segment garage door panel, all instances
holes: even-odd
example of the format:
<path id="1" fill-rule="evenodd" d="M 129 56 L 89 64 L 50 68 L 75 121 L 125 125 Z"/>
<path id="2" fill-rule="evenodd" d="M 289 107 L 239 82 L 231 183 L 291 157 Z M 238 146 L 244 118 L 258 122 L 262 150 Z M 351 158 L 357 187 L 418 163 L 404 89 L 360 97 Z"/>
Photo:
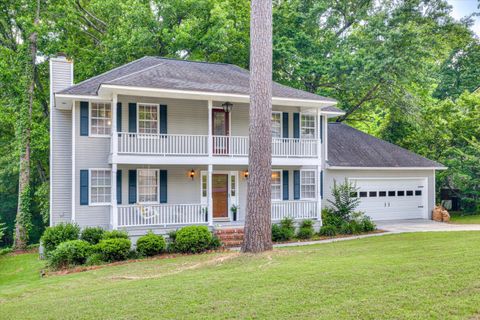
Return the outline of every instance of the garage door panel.
<path id="1" fill-rule="evenodd" d="M 356 195 L 360 200 L 360 204 L 358 210 L 363 212 L 374 220 L 404 219 L 423 218 L 426 209 L 424 208 L 426 194 L 425 189 L 426 181 L 424 179 L 349 179 L 354 182 L 358 190 Z"/>

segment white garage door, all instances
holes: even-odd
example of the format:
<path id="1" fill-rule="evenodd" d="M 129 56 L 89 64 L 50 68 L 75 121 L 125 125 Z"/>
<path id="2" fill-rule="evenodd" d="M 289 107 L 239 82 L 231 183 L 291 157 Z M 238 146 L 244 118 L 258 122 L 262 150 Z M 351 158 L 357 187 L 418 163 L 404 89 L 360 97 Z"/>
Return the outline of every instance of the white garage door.
<path id="1" fill-rule="evenodd" d="M 411 219 L 426 217 L 426 213 L 427 181 L 425 177 L 421 179 L 349 179 L 355 183 L 358 190 L 353 196 L 359 197 L 361 201 L 358 210 L 363 212 L 374 220 Z"/>

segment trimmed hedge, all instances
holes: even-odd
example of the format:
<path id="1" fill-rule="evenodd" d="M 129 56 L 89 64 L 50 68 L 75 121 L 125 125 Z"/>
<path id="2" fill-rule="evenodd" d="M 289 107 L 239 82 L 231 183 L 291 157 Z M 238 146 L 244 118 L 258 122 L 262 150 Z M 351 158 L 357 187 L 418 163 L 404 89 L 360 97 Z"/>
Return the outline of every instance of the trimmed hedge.
<path id="1" fill-rule="evenodd" d="M 56 269 L 63 268 L 71 266 L 80 265 L 84 264 L 89 256 L 93 250 L 91 244 L 86 241 L 82 240 L 68 240 L 70 241 L 63 242 L 58 245 L 57 248 L 50 253 L 48 259 L 49 266 Z"/>
<path id="2" fill-rule="evenodd" d="M 67 223 L 62 223 L 55 226 L 49 227 L 45 230 L 41 238 L 41 242 L 45 248 L 45 252 L 48 254 L 56 249 L 58 245 L 64 242 L 71 240 L 78 240 L 80 232 L 80 228 L 77 224 Z"/>
<path id="3" fill-rule="evenodd" d="M 176 232 L 175 240 L 174 245 L 175 250 L 180 252 L 187 253 L 197 253 L 205 251 L 211 248 L 213 236 L 206 226 L 188 226 L 182 228 Z"/>
<path id="4" fill-rule="evenodd" d="M 325 225 L 320 228 L 319 235 L 322 236 L 332 237 L 336 236 L 337 232 L 337 228 L 335 226 L 329 225 Z"/>
<path id="5" fill-rule="evenodd" d="M 129 239 L 129 236 L 127 232 L 123 230 L 110 230 L 112 231 L 108 231 L 104 232 L 103 237 L 103 239 Z"/>
<path id="6" fill-rule="evenodd" d="M 101 255 L 101 260 L 108 262 L 119 261 L 127 259 L 130 253 L 131 243 L 130 239 L 118 238 L 113 238 L 109 239 L 104 239 L 99 242 L 95 247 L 95 251 Z"/>
<path id="7" fill-rule="evenodd" d="M 142 236 L 137 240 L 136 247 L 137 252 L 142 256 L 152 256 L 157 255 L 165 251 L 166 247 L 166 243 L 162 235 L 156 235 L 150 230 L 146 235 Z"/>
<path id="8" fill-rule="evenodd" d="M 287 241 L 292 239 L 295 235 L 295 230 L 294 223 L 293 219 L 287 217 L 287 218 L 282 219 L 279 225 L 275 224 L 272 225 L 272 241 L 276 242 L 281 241 Z"/>
<path id="9" fill-rule="evenodd" d="M 100 227 L 87 227 L 82 230 L 81 239 L 86 241 L 93 245 L 97 244 L 103 238 L 105 231 Z"/>
<path id="10" fill-rule="evenodd" d="M 308 239 L 312 238 L 314 234 L 313 221 L 311 220 L 303 220 L 301 224 L 299 229 L 297 233 L 297 238 L 302 239 Z"/>

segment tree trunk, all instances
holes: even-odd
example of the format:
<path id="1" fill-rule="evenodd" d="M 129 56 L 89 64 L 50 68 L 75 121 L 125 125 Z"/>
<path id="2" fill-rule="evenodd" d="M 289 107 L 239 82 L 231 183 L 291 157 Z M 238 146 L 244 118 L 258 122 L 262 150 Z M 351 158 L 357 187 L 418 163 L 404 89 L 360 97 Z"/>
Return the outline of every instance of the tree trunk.
<path id="1" fill-rule="evenodd" d="M 250 117 L 249 134 L 249 172 L 247 196 L 247 209 L 245 225 L 244 242 L 241 251 L 256 253 L 272 249 L 271 230 L 271 122 L 272 96 L 272 0 L 252 0 L 251 5 L 250 50 Z"/>
<path id="2" fill-rule="evenodd" d="M 14 250 L 21 250 L 26 248 L 28 239 L 28 235 L 27 224 L 29 223 L 30 189 L 30 176 L 31 128 L 34 99 L 36 71 L 37 39 L 38 38 L 37 29 L 39 23 L 40 7 L 40 0 L 37 0 L 37 4 L 34 22 L 34 28 L 29 37 L 29 58 L 26 64 L 26 76 L 28 84 L 28 110 L 20 108 L 19 117 L 20 150 L 18 204 L 16 218 L 14 244 L 13 246 Z"/>

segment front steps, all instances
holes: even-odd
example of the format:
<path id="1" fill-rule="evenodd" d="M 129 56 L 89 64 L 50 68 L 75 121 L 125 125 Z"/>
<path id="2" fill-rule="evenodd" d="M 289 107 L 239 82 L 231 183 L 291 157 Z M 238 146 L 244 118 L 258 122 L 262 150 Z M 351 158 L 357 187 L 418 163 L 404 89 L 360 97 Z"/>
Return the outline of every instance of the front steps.
<path id="1" fill-rule="evenodd" d="M 223 247 L 238 247 L 242 245 L 243 244 L 244 234 L 244 228 L 242 227 L 232 227 L 228 228 L 224 228 L 214 230 L 215 235 L 219 238 L 222 243 Z"/>

